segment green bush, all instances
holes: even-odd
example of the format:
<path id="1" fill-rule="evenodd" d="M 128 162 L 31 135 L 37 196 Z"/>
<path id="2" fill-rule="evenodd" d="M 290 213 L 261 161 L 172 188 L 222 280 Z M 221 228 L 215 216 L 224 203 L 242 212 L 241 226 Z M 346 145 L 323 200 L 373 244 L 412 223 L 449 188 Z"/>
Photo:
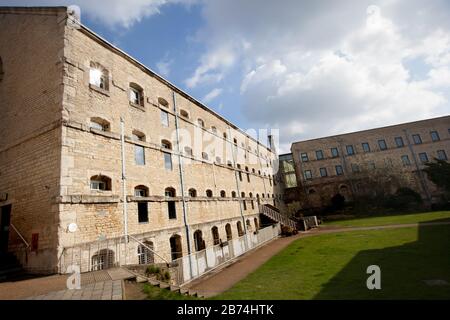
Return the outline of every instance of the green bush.
<path id="1" fill-rule="evenodd" d="M 159 274 L 161 271 L 159 267 L 152 265 L 148 267 L 146 271 L 147 274 Z"/>
<path id="2" fill-rule="evenodd" d="M 422 203 L 422 199 L 420 195 L 415 191 L 409 188 L 404 187 L 398 189 L 395 194 L 388 196 L 385 201 L 384 206 L 388 208 L 398 209 L 407 208 L 412 206 L 416 206 Z"/>

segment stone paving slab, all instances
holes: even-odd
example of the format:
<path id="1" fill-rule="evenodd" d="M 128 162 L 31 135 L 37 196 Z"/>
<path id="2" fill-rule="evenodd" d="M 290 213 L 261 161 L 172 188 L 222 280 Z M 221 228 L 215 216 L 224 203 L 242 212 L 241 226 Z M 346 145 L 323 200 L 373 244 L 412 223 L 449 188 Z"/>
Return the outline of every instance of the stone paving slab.
<path id="1" fill-rule="evenodd" d="M 122 280 L 108 280 L 106 281 L 98 282 L 86 285 L 82 285 L 80 289 L 68 289 L 57 291 L 47 293 L 42 295 L 30 297 L 25 300 L 123 300 L 123 285 Z"/>

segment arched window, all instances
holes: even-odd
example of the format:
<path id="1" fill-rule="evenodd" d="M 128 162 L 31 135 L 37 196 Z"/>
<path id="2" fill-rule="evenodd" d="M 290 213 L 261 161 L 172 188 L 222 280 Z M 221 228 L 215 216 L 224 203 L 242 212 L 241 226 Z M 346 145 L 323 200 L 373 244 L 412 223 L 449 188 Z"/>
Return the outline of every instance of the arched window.
<path id="1" fill-rule="evenodd" d="M 95 175 L 90 178 L 90 186 L 91 190 L 101 190 L 99 191 L 111 190 L 111 178 L 108 177 L 103 175 Z"/>
<path id="2" fill-rule="evenodd" d="M 236 138 L 233 138 L 233 142 L 236 146 L 237 144 L 238 143 Z"/>
<path id="3" fill-rule="evenodd" d="M 227 197 L 226 196 L 226 192 L 223 190 L 220 191 L 220 196 L 223 198 Z"/>
<path id="4" fill-rule="evenodd" d="M 208 189 L 207 191 L 206 189 L 206 196 L 209 197 L 213 197 L 213 193 L 212 190 Z"/>
<path id="5" fill-rule="evenodd" d="M 200 118 L 197 119 L 197 123 L 200 127 L 204 128 L 205 126 L 204 120 L 203 120 Z"/>
<path id="6" fill-rule="evenodd" d="M 153 253 L 154 247 L 153 242 L 149 241 L 145 241 L 143 242 L 144 246 L 142 244 L 138 246 L 138 258 L 139 264 L 153 264 L 154 262 L 154 251 Z"/>
<path id="7" fill-rule="evenodd" d="M 90 66 L 89 81 L 90 85 L 92 85 L 98 88 L 105 90 L 109 90 L 109 73 L 107 69 L 106 69 L 101 65 L 99 63 L 91 62 Z"/>
<path id="8" fill-rule="evenodd" d="M 223 136 L 224 137 L 222 138 L 227 139 L 227 135 L 224 131 Z"/>
<path id="9" fill-rule="evenodd" d="M 254 220 L 255 230 L 258 231 L 259 229 L 259 225 L 258 218 L 255 217 Z"/>
<path id="10" fill-rule="evenodd" d="M 102 250 L 98 251 L 92 256 L 91 261 L 91 271 L 95 271 L 107 269 L 113 267 L 115 263 L 115 252 L 109 249 L 100 249 Z"/>
<path id="11" fill-rule="evenodd" d="M 240 237 L 244 235 L 244 231 L 243 230 L 241 221 L 239 221 L 237 222 L 237 226 L 238 236 Z"/>
<path id="12" fill-rule="evenodd" d="M 216 163 L 221 164 L 221 158 L 217 156 L 216 159 Z"/>
<path id="13" fill-rule="evenodd" d="M 164 98 L 160 97 L 158 99 L 158 103 L 160 107 L 163 107 L 168 108 L 169 106 L 169 104 Z"/>
<path id="14" fill-rule="evenodd" d="M 129 100 L 132 104 L 142 106 L 144 106 L 144 97 L 143 88 L 137 84 L 135 83 L 130 83 L 129 94 Z"/>
<path id="15" fill-rule="evenodd" d="M 188 191 L 190 197 L 197 197 L 197 193 L 196 189 L 192 188 Z"/>
<path id="16" fill-rule="evenodd" d="M 209 158 L 208 154 L 206 152 L 202 152 L 202 157 L 204 160 L 208 160 Z"/>
<path id="17" fill-rule="evenodd" d="M 200 230 L 196 230 L 194 233 L 194 242 L 196 251 L 200 251 L 204 249 L 205 249 L 206 246 L 202 236 L 202 231 Z"/>
<path id="18" fill-rule="evenodd" d="M 136 130 L 133 130 L 132 135 L 132 139 L 135 141 L 141 141 L 145 142 L 145 134 L 140 131 Z"/>
<path id="19" fill-rule="evenodd" d="M 180 115 L 185 118 L 188 119 L 189 119 L 189 113 L 186 111 L 182 109 L 180 111 Z"/>
<path id="20" fill-rule="evenodd" d="M 241 192 L 241 197 L 244 198 L 245 198 L 245 192 Z"/>
<path id="21" fill-rule="evenodd" d="M 255 170 L 256 169 L 252 168 L 252 173 L 255 174 Z"/>
<path id="22" fill-rule="evenodd" d="M 192 149 L 190 147 L 186 146 L 185 145 L 184 150 L 186 154 L 187 155 L 192 156 L 193 154 Z"/>
<path id="23" fill-rule="evenodd" d="M 217 128 L 215 126 L 211 126 L 211 131 L 216 134 L 217 132 Z"/>
<path id="24" fill-rule="evenodd" d="M 170 141 L 163 139 L 162 141 L 161 139 L 161 144 L 162 148 L 168 149 L 170 150 L 172 149 L 172 145 Z"/>
<path id="25" fill-rule="evenodd" d="M 90 119 L 90 128 L 93 129 L 106 132 L 110 131 L 110 123 L 106 120 L 98 117 L 94 117 Z"/>
<path id="26" fill-rule="evenodd" d="M 247 230 L 249 231 L 253 230 L 252 229 L 251 223 L 249 219 L 247 219 L 246 222 Z"/>
<path id="27" fill-rule="evenodd" d="M 211 230 L 213 239 L 213 243 L 214 245 L 218 245 L 220 243 L 219 232 L 217 227 L 215 226 L 213 226 Z"/>
<path id="28" fill-rule="evenodd" d="M 228 159 L 227 164 L 229 167 L 233 167 L 232 163 L 233 162 L 229 160 Z"/>
<path id="29" fill-rule="evenodd" d="M 182 257 L 182 249 L 181 236 L 176 234 L 172 236 L 171 237 L 169 241 L 170 242 L 171 254 L 172 261 L 178 259 Z"/>
<path id="30" fill-rule="evenodd" d="M 174 188 L 170 187 L 167 187 L 165 190 L 165 196 L 168 197 L 174 197 L 176 196 L 176 192 Z"/>
<path id="31" fill-rule="evenodd" d="M 231 195 L 232 193 L 232 198 L 236 198 L 236 193 L 237 192 L 233 191 L 232 191 Z"/>
<path id="32" fill-rule="evenodd" d="M 232 229 L 230 224 L 228 222 L 225 227 L 227 237 L 227 241 L 233 240 L 232 239 Z"/>
<path id="33" fill-rule="evenodd" d="M 139 185 L 135 187 L 134 192 L 135 197 L 148 197 L 149 195 L 149 188 L 143 185 Z"/>

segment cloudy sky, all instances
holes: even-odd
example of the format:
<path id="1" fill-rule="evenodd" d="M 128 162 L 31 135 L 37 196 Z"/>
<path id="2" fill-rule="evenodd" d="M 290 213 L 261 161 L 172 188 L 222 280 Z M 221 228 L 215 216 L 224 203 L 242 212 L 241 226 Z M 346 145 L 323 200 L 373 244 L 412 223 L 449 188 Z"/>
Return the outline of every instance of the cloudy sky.
<path id="1" fill-rule="evenodd" d="M 351 1 L 285 0 L 280 1 L 238 0 L 121 0 L 99 1 L 89 0 L 55 1 L 0 1 L 0 5 L 58 5 L 75 4 L 80 6 L 82 23 L 101 35 L 242 128 L 279 128 L 282 152 L 289 150 L 289 142 L 449 114 L 450 106 L 450 1 L 442 0 L 355 0 Z"/>

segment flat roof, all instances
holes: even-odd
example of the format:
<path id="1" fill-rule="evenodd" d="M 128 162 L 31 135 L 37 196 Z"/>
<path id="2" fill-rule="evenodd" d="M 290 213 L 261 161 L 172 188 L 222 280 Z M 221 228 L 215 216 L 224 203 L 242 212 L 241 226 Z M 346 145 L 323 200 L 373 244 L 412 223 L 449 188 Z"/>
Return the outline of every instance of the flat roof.
<path id="1" fill-rule="evenodd" d="M 240 128 L 227 119 L 210 108 L 163 77 L 139 61 L 111 43 L 84 25 L 80 22 L 81 27 L 79 30 L 102 44 L 106 47 L 117 53 L 125 58 L 139 67 L 145 72 L 156 78 L 165 84 L 173 90 L 193 103 L 225 122 L 229 126 L 255 142 L 260 146 L 272 152 L 270 148 L 258 140 L 247 134 Z M 0 13 L 15 14 L 28 13 L 50 13 L 67 12 L 67 6 L 4 6 L 0 6 Z"/>
<path id="2" fill-rule="evenodd" d="M 385 126 L 357 131 L 340 134 L 333 135 L 316 138 L 293 142 L 291 146 L 291 150 L 294 144 L 298 144 L 306 142 L 314 141 L 323 139 L 334 138 L 342 136 L 356 134 L 360 133 L 373 131 L 390 128 L 394 127 L 405 126 L 419 123 L 448 118 L 449 118 L 450 121 L 450 115 L 445 115 L 447 116 L 443 116 L 432 118 L 419 120 L 408 122 L 396 124 Z"/>

